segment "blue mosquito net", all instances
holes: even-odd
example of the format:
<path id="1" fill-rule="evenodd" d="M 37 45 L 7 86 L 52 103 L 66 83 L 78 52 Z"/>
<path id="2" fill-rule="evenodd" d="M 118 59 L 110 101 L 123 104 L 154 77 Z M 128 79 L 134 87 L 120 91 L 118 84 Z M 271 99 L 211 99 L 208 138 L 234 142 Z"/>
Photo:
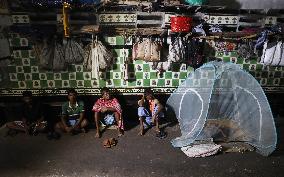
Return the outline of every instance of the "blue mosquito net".
<path id="1" fill-rule="evenodd" d="M 236 64 L 213 61 L 205 64 L 193 72 L 189 74 L 188 78 L 172 93 L 167 102 L 167 108 L 173 110 L 179 122 L 181 132 L 181 136 L 172 140 L 173 147 L 182 147 L 187 146 L 193 143 L 197 140 L 204 140 L 211 139 L 222 142 L 231 142 L 235 141 L 247 143 L 255 147 L 256 151 L 262 155 L 267 156 L 275 150 L 277 139 L 276 130 L 272 113 L 268 102 L 263 90 L 257 81 L 247 72 L 243 70 Z"/>

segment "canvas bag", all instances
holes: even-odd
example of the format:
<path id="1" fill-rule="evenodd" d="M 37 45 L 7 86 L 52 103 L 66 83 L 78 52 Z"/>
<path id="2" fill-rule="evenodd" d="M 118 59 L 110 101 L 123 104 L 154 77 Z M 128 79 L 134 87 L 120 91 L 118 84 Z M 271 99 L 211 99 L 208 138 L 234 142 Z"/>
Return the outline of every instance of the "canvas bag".
<path id="1" fill-rule="evenodd" d="M 133 45 L 133 51 L 132 58 L 135 60 L 142 60 L 148 62 L 156 62 L 160 61 L 160 56 L 161 46 L 160 42 L 156 41 L 151 41 L 151 39 L 145 39 L 145 40 L 137 42 Z"/>
<path id="2" fill-rule="evenodd" d="M 273 66 L 284 66 L 284 45 L 282 41 L 281 41 L 277 43 L 276 47 L 275 51 L 276 50 L 273 60 L 271 64 Z"/>
<path id="3" fill-rule="evenodd" d="M 65 60 L 64 51 L 63 46 L 59 43 L 55 41 L 54 43 L 53 54 L 53 68 L 51 68 L 55 71 L 61 71 L 65 70 L 67 66 Z"/>
<path id="4" fill-rule="evenodd" d="M 92 77 L 98 79 L 99 79 L 99 70 L 105 70 L 108 68 L 110 68 L 114 61 L 113 58 L 112 52 L 107 49 L 103 44 L 101 41 L 96 40 L 89 44 L 84 48 L 85 53 L 84 57 L 83 66 L 88 69 L 86 70 L 91 70 L 92 72 Z"/>
<path id="5" fill-rule="evenodd" d="M 265 65 L 278 66 L 284 66 L 284 46 L 282 41 L 280 41 L 276 43 L 268 43 L 268 41 L 264 42 L 263 53 L 261 57 L 261 61 L 259 61 Z"/>
<path id="6" fill-rule="evenodd" d="M 39 65 L 42 69 L 51 70 L 52 70 L 53 61 L 52 59 L 53 51 L 52 46 L 48 41 L 48 39 L 43 39 L 43 43 L 37 42 L 36 43 L 34 46 L 34 51 L 36 56 L 39 60 Z"/>
<path id="7" fill-rule="evenodd" d="M 73 39 L 67 39 L 67 41 L 65 45 L 64 44 L 64 49 L 65 61 L 66 63 L 71 64 L 82 63 L 84 59 L 84 51 L 81 45 L 78 43 Z"/>

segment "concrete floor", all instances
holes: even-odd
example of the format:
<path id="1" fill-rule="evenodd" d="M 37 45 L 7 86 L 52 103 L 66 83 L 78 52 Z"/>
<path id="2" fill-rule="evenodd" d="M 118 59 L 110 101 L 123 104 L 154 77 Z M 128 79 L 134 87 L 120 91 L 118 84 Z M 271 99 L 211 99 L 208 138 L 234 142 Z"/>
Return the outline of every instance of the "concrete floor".
<path id="1" fill-rule="evenodd" d="M 178 176 L 187 177 L 280 177 L 284 176 L 284 151 L 283 144 L 280 140 L 278 150 L 269 157 L 264 157 L 254 152 L 218 154 L 210 157 L 202 158 L 189 158 L 180 150 L 171 146 L 170 140 L 178 136 L 180 131 L 178 125 L 167 127 L 168 137 L 162 140 L 154 137 L 154 130 L 149 131 L 142 137 L 137 135 L 138 131 L 137 126 L 125 132 L 125 136 L 118 138 L 118 145 L 108 150 L 101 145 L 104 138 L 116 137 L 117 133 L 115 130 L 107 130 L 103 135 L 101 139 L 94 138 L 95 134 L 95 130 L 91 130 L 86 134 L 80 134 L 75 136 L 67 135 L 63 135 L 59 141 L 47 140 L 43 134 L 34 137 L 21 134 L 19 134 L 14 137 L 4 137 L 5 128 L 1 130 L 0 139 L 0 177 L 20 176 L 27 177 L 31 176 L 36 177 L 58 177 L 56 176 L 81 177 L 124 177 L 128 176 L 135 177 L 147 177 L 147 176 L 160 177 Z"/>

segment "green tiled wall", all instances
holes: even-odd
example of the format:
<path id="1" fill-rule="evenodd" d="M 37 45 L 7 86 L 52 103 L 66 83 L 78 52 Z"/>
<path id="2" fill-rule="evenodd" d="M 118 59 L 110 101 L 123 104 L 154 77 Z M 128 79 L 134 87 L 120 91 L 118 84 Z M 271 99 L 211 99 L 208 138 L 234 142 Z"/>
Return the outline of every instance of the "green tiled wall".
<path id="1" fill-rule="evenodd" d="M 113 66 L 111 70 L 107 72 L 101 72 L 99 80 L 92 78 L 91 72 L 86 70 L 82 65 L 69 65 L 67 71 L 55 72 L 42 70 L 38 65 L 38 60 L 35 56 L 32 50 L 14 50 L 13 53 L 14 57 L 7 69 L 9 73 L 9 79 L 3 82 L 0 87 L 8 89 L 59 89 L 71 87 L 80 88 L 98 88 L 106 86 L 110 87 L 119 88 L 153 87 L 170 88 L 179 86 L 193 68 L 185 66 L 187 64 L 174 64 L 174 71 L 169 71 L 159 74 L 149 66 L 149 64 L 143 61 L 137 60 L 132 63 L 128 64 L 129 72 L 129 79 L 125 81 L 122 77 L 123 57 L 123 50 L 127 53 L 131 53 L 130 49 L 116 49 L 114 45 L 123 45 L 124 41 L 122 37 L 119 36 L 115 37 L 107 37 L 106 40 L 110 45 L 114 46 L 113 52 L 115 52 L 117 57 L 117 61 Z M 246 60 L 238 57 L 236 51 L 233 51 L 228 53 L 216 52 L 216 56 L 221 58 L 227 62 L 233 62 L 239 65 L 253 75 L 260 83 L 264 87 L 272 87 L 279 88 L 284 86 L 284 67 L 266 67 L 258 63 L 256 59 L 252 60 Z M 21 37 L 17 34 L 11 34 L 10 42 L 13 47 L 25 47 L 30 45 L 28 39 Z M 131 43 L 131 40 L 127 40 L 126 43 Z"/>

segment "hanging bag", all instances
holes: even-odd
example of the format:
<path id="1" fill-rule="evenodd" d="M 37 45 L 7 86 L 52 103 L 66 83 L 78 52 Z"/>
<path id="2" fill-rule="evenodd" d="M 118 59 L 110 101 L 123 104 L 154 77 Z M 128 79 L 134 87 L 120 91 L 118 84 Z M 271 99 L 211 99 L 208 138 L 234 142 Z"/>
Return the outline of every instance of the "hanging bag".
<path id="1" fill-rule="evenodd" d="M 146 61 L 151 61 L 151 56 L 152 44 L 151 40 L 147 38 L 144 42 L 144 56 L 143 60 Z"/>
<path id="2" fill-rule="evenodd" d="M 91 53 L 92 47 L 91 45 L 93 44 L 89 44 L 85 46 L 84 51 L 84 56 L 83 67 L 86 68 L 87 71 L 91 71 L 92 69 L 92 63 L 91 61 L 92 55 Z"/>
<path id="3" fill-rule="evenodd" d="M 155 41 L 151 43 L 151 56 L 150 61 L 156 62 L 160 61 L 161 58 L 160 54 L 161 56 L 161 43 L 157 41 Z"/>
<path id="4" fill-rule="evenodd" d="M 67 43 L 64 45 L 65 59 L 66 63 L 70 64 L 74 64 L 83 62 L 84 58 L 84 51 L 81 45 L 78 43 L 73 39 L 67 39 Z"/>
<path id="5" fill-rule="evenodd" d="M 63 46 L 57 42 L 54 42 L 54 47 L 53 51 L 54 49 L 53 56 L 53 70 L 56 71 L 60 71 L 65 70 L 67 65 L 66 64 L 65 59 Z"/>
<path id="6" fill-rule="evenodd" d="M 152 41 L 152 40 L 148 38 L 146 39 L 142 40 L 144 41 L 136 42 L 133 46 L 133 51 L 132 58 L 135 60 L 142 60 L 148 62 L 159 62 L 161 57 L 160 58 L 161 47 L 161 43 L 157 41 Z"/>
<path id="7" fill-rule="evenodd" d="M 284 51 L 283 50 L 284 46 L 282 41 L 281 41 L 277 43 L 276 48 L 275 54 L 273 60 L 271 64 L 273 66 L 283 66 L 284 64 L 284 60 L 283 55 Z"/>
<path id="8" fill-rule="evenodd" d="M 140 41 L 142 42 L 138 42 L 137 45 L 137 57 L 136 55 L 135 59 L 144 59 L 145 53 L 145 46 L 146 42 L 144 41 Z"/>
<path id="9" fill-rule="evenodd" d="M 85 54 L 83 64 L 83 66 L 88 69 L 86 70 L 91 70 L 92 72 L 92 77 L 98 79 L 99 79 L 99 70 L 105 70 L 108 68 L 110 68 L 113 63 L 113 56 L 111 51 L 107 50 L 107 48 L 103 45 L 101 41 L 95 40 L 90 44 L 85 47 Z"/>
<path id="10" fill-rule="evenodd" d="M 39 61 L 39 65 L 42 69 L 51 70 L 52 70 L 53 60 L 53 49 L 52 45 L 48 43 L 48 39 L 44 39 L 43 42 L 43 44 L 38 42 L 34 47 L 34 49 L 36 57 L 38 57 Z"/>
<path id="11" fill-rule="evenodd" d="M 270 65 L 272 63 L 276 50 L 276 44 L 275 42 L 271 43 L 270 44 L 267 40 L 264 44 L 263 49 L 263 53 L 261 59 L 261 63 L 263 63 L 265 65 Z"/>

